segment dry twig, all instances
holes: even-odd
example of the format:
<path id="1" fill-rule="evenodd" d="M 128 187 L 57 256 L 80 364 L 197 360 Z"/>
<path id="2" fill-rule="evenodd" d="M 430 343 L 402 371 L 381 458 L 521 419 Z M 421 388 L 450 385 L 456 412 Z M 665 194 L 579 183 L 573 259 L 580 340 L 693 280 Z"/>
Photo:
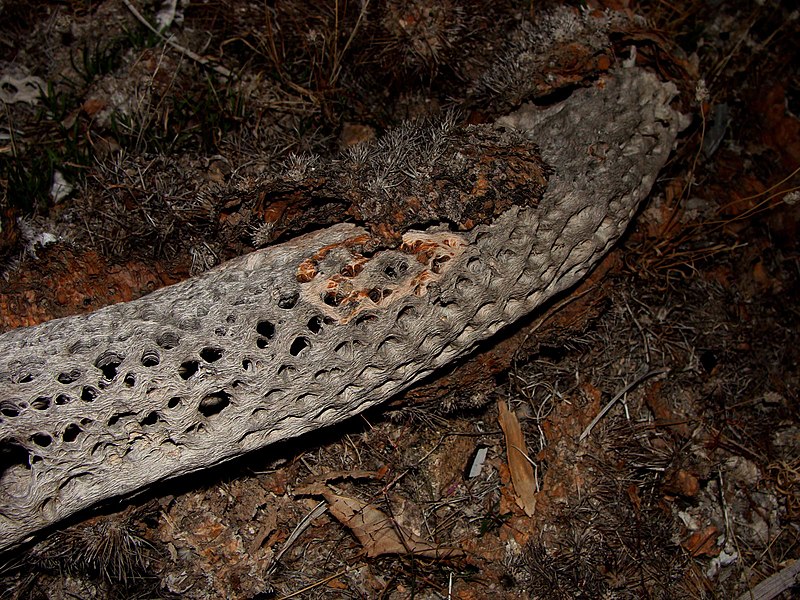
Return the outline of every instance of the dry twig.
<path id="1" fill-rule="evenodd" d="M 136 19 L 152 32 L 173 48 L 189 58 L 225 77 L 235 79 L 235 74 L 226 68 L 220 65 L 213 65 L 211 61 L 180 45 L 174 41 L 169 37 L 164 36 L 159 30 L 155 29 L 133 5 L 130 0 L 123 0 L 123 2 Z"/>
<path id="2" fill-rule="evenodd" d="M 610 410 L 616 403 L 621 398 L 627 393 L 644 381 L 656 375 L 668 372 L 670 369 L 655 369 L 647 372 L 627 385 L 608 402 L 581 434 L 578 441 L 581 442 L 589 436 L 594 427 Z"/>

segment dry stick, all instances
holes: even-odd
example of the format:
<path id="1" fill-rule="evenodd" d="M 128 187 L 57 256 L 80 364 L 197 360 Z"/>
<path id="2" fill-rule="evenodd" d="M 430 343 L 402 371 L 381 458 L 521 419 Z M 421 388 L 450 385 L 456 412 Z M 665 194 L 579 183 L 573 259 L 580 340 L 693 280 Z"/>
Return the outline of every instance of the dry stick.
<path id="1" fill-rule="evenodd" d="M 356 568 L 352 566 L 340 571 L 323 579 L 308 585 L 298 590 L 280 598 L 279 600 L 288 600 L 327 583 L 332 580 L 348 573 L 350 571 Z"/>
<path id="2" fill-rule="evenodd" d="M 643 344 L 645 355 L 647 365 L 650 365 L 651 361 L 650 349 L 646 334 L 638 319 L 636 317 L 632 311 L 627 301 L 628 300 L 624 300 L 625 306 L 632 319 L 639 331 L 641 335 L 643 340 Z"/>
<path id="3" fill-rule="evenodd" d="M 798 167 L 785 177 L 761 192 L 742 198 L 734 200 L 723 205 L 717 210 L 721 211 L 733 207 L 735 204 L 755 199 L 769 194 L 774 190 L 791 179 L 800 172 L 800 167 Z M 787 190 L 781 190 L 769 196 L 768 200 L 780 194 L 799 189 L 798 186 Z M 726 224 L 730 221 L 724 220 L 710 223 L 708 224 Z M 748 210 L 754 210 L 752 208 Z"/>
<path id="4" fill-rule="evenodd" d="M 206 67 L 210 68 L 222 76 L 234 79 L 236 78 L 233 72 L 222 66 L 218 65 L 212 65 L 210 60 L 202 57 L 187 48 L 183 47 L 164 35 L 152 26 L 132 4 L 129 0 L 123 0 L 123 2 L 136 19 L 152 32 L 176 50 L 191 59 Z"/>
<path id="5" fill-rule="evenodd" d="M 578 441 L 581 442 L 589 436 L 594 427 L 610 410 L 618 400 L 635 387 L 644 381 L 656 375 L 668 372 L 670 369 L 655 369 L 647 372 L 627 385 L 608 402 L 581 434 Z"/>
<path id="6" fill-rule="evenodd" d="M 739 596 L 737 600 L 772 600 L 795 585 L 800 574 L 800 560 L 795 560 L 792 564 L 779 571 L 766 579 L 751 589 Z"/>
<path id="7" fill-rule="evenodd" d="M 285 553 L 316 518 L 324 513 L 328 507 L 324 500 L 318 503 L 297 525 L 278 553 L 273 559 L 267 570 L 267 578 L 275 571 L 280 560 Z"/>
<path id="8" fill-rule="evenodd" d="M 725 488 L 723 479 L 722 468 L 717 473 L 718 477 L 719 489 L 719 496 L 725 523 L 725 540 L 724 547 L 727 547 L 728 540 L 732 542 L 735 548 L 735 554 L 737 561 L 743 555 L 742 550 L 740 547 L 738 539 L 733 528 L 733 525 L 728 508 L 728 504 L 725 495 Z"/>

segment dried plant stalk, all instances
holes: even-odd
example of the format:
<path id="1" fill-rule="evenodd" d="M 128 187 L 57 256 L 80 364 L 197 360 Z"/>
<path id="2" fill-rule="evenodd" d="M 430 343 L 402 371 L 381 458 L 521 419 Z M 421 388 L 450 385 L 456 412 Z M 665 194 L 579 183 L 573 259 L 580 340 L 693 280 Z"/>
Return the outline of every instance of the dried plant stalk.
<path id="1" fill-rule="evenodd" d="M 243 257 L 183 283 L 165 288 L 138 300 L 0 335 L 0 451 L 3 460 L 0 486 L 0 550 L 16 546 L 38 530 L 104 500 L 229 460 L 252 450 L 341 421 L 383 401 L 443 365 L 469 352 L 475 345 L 578 281 L 605 253 L 625 229 L 668 156 L 683 119 L 668 105 L 677 90 L 643 71 L 628 69 L 614 73 L 599 87 L 577 91 L 561 104 L 542 110 L 531 106 L 501 119 L 498 125 L 529 132 L 553 171 L 539 206 L 512 207 L 488 223 L 456 233 L 443 226 L 403 233 L 401 245 L 366 256 L 358 252 L 369 236 L 366 230 L 350 224 L 340 224 Z"/>

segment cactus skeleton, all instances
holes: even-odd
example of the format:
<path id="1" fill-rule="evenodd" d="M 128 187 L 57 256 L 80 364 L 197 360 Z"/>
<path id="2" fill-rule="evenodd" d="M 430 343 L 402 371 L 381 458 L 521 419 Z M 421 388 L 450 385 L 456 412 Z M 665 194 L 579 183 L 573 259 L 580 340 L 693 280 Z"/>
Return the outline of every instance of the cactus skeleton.
<path id="1" fill-rule="evenodd" d="M 677 88 L 638 68 L 614 70 L 601 85 L 576 91 L 561 103 L 545 108 L 527 106 L 498 120 L 494 127 L 514 129 L 534 140 L 550 170 L 546 189 L 538 202 L 509 207 L 489 221 L 462 229 L 443 222 L 405 231 L 393 247 L 364 252 L 371 230 L 354 224 L 341 223 L 250 253 L 188 280 L 128 302 L 0 335 L 0 551 L 17 546 L 41 529 L 110 498 L 128 495 L 155 483 L 209 467 L 271 444 L 341 421 L 386 400 L 438 368 L 470 352 L 480 342 L 579 281 L 621 236 L 664 164 L 683 125 L 683 117 L 669 106 Z"/>

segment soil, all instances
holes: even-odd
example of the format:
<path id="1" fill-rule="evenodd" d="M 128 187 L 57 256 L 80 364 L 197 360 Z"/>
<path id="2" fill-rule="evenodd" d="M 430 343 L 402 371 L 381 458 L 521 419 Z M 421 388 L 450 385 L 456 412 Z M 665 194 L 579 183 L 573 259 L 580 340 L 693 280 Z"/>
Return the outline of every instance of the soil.
<path id="1" fill-rule="evenodd" d="M 472 357 L 430 378 L 395 400 L 346 423 L 100 508 L 0 559 L 0 596 L 14 599 L 119 598 L 461 598 L 790 598 L 800 562 L 800 246 L 800 14 L 787 2 L 589 2 L 580 9 L 512 0 L 335 2 L 219 0 L 201 2 L 0 0 L 0 228 L 0 331 L 137 298 L 231 258 L 331 222 L 339 198 L 326 198 L 321 207 L 298 200 L 305 188 L 265 201 L 275 176 L 317 156 L 328 158 L 419 118 L 483 123 L 528 101 L 550 104 L 579 86 L 596 85 L 613 65 L 630 60 L 679 85 L 678 107 L 693 119 L 626 237 L 580 286 L 484 345 Z M 372 228 L 391 241 L 400 222 L 416 212 L 379 214 L 387 226 Z M 531 498 L 514 488 L 523 475 L 535 486 Z M 517 422 L 526 449 L 507 443 Z M 771 593 L 755 586 L 781 571 Z M 531 23 L 546 23 L 550 38 L 534 35 Z M 158 35 L 141 22 L 165 26 Z"/>

